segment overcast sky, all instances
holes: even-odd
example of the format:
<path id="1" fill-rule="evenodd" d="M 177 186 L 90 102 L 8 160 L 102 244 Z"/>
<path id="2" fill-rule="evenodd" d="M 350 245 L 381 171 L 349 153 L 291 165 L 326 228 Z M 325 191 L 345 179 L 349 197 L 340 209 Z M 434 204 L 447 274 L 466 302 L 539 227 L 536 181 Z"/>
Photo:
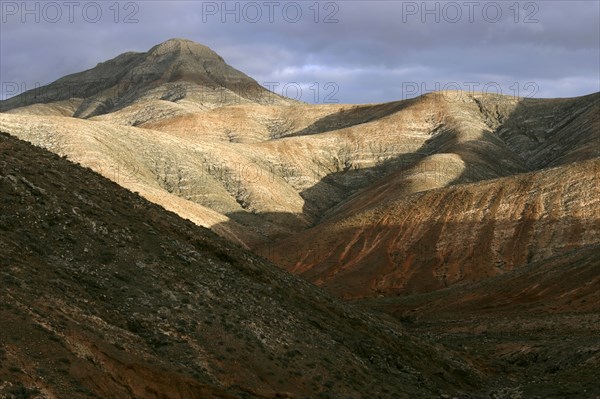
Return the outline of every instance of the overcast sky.
<path id="1" fill-rule="evenodd" d="M 286 87 L 289 95 L 308 102 L 368 103 L 403 99 L 436 89 L 463 89 L 542 97 L 571 97 L 600 91 L 600 1 L 458 1 L 454 2 L 390 1 L 258 1 L 254 2 L 218 1 L 59 1 L 1 1 L 0 62 L 1 100 L 9 97 L 17 87 L 28 89 L 48 83 L 64 75 L 84 70 L 126 51 L 146 51 L 154 45 L 174 37 L 188 38 L 211 47 L 231 65 L 264 84 L 278 82 L 277 91 Z"/>

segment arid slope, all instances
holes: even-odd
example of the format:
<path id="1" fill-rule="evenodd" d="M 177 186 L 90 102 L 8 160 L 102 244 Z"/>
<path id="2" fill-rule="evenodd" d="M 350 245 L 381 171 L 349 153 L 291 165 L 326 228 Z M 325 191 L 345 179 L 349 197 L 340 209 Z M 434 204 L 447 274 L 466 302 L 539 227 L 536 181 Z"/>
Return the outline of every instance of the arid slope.
<path id="1" fill-rule="evenodd" d="M 537 172 L 477 183 L 458 185 L 418 193 L 373 207 L 344 218 L 328 221 L 295 236 L 263 249 L 265 255 L 274 261 L 341 296 L 348 297 L 414 293 L 439 289 L 458 282 L 477 281 L 587 245 L 600 243 L 600 159 L 595 159 Z"/>
<path id="2" fill-rule="evenodd" d="M 329 297 L 311 284 L 282 271 L 208 231 L 174 215 L 90 171 L 2 133 L 0 137 L 0 319 L 0 395 L 32 395 L 38 393 L 43 397 L 101 398 L 278 398 L 330 397 L 363 398 L 435 397 L 440 393 L 471 387 L 475 381 L 469 366 L 448 352 L 406 335 L 398 323 L 365 313 Z"/>

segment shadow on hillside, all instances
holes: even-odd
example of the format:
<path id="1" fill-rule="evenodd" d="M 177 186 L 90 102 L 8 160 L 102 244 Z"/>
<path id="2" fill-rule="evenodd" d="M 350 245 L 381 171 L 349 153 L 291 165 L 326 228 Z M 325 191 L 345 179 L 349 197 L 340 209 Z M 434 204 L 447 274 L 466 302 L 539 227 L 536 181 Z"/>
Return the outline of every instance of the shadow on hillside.
<path id="1" fill-rule="evenodd" d="M 419 316 L 450 313 L 455 315 L 476 314 L 486 314 L 491 312 L 535 310 L 537 312 L 561 310 L 584 312 L 600 312 L 600 294 L 597 286 L 592 284 L 600 269 L 600 242 L 561 253 L 526 265 L 510 273 L 506 273 L 472 284 L 456 284 L 448 288 L 429 293 L 406 296 L 397 296 L 382 298 L 371 298 L 359 301 L 366 306 L 400 318 L 418 310 Z M 569 292 L 577 292 L 578 300 L 573 300 Z M 535 281 L 535 287 L 531 288 L 531 281 Z"/>
<path id="2" fill-rule="evenodd" d="M 301 219 L 307 221 L 307 225 L 296 224 L 287 238 L 284 233 L 267 236 L 255 250 L 281 266 L 293 270 L 300 262 L 313 270 L 302 274 L 311 281 L 332 278 L 333 265 L 324 261 L 310 262 L 306 260 L 308 254 L 302 244 L 297 252 L 292 247 L 284 249 L 276 246 L 281 242 L 290 243 L 295 237 L 308 245 L 323 245 L 327 248 L 344 248 L 345 254 L 351 254 L 368 244 L 357 242 L 346 248 L 355 237 L 349 232 L 342 231 L 333 238 L 333 242 L 322 243 L 324 238 L 317 236 L 319 229 L 309 230 L 324 220 L 332 221 L 337 210 L 343 205 L 359 197 L 369 197 L 374 187 L 385 179 L 387 184 L 403 181 L 405 173 L 416 167 L 430 155 L 450 153 L 458 155 L 465 167 L 460 170 L 451 170 L 456 176 L 448 182 L 444 182 L 444 186 L 482 181 L 524 173 L 530 171 L 500 138 L 491 130 L 483 132 L 482 139 L 461 141 L 458 132 L 447 126 L 439 130 L 416 151 L 395 157 L 370 168 L 360 169 L 346 168 L 328 173 L 300 194 L 305 201 L 302 214 L 272 213 L 259 213 L 250 215 L 246 212 L 236 212 L 228 215 L 231 219 L 251 227 L 254 222 L 258 227 L 266 220 L 275 225 Z M 411 261 L 414 267 L 418 267 L 419 272 L 431 273 L 428 263 L 433 255 L 439 267 L 449 260 L 448 255 L 435 252 L 436 245 L 443 237 L 438 234 L 443 227 L 423 222 L 427 227 L 429 237 L 420 242 L 421 250 L 412 253 L 399 251 L 395 256 L 399 258 L 392 269 L 413 257 L 417 257 L 423 261 Z M 365 122 L 372 107 L 364 107 L 360 114 L 351 121 L 344 121 L 344 113 L 335 114 L 317 121 L 302 134 L 322 132 L 339 128 Z M 519 130 L 531 112 L 530 107 L 534 100 L 519 101 L 512 112 L 503 116 L 502 125 L 511 127 L 513 134 L 524 133 Z M 356 281 L 361 280 L 361 273 L 375 277 L 384 271 L 376 267 L 378 257 L 389 257 L 394 248 L 382 249 L 364 267 L 357 269 Z M 383 117 L 404 108 L 406 101 L 378 106 L 376 114 L 371 120 Z M 431 175 L 448 173 L 449 166 L 443 163 L 429 162 L 419 172 Z M 486 220 L 463 228 L 477 230 L 494 231 L 496 220 Z M 556 123 L 555 107 L 542 108 L 549 114 L 538 115 L 549 127 Z M 534 254 L 530 254 L 514 263 L 515 268 L 526 264 Z M 477 257 L 483 267 L 492 270 L 499 266 Z M 417 231 L 418 226 L 406 226 L 403 237 L 411 237 L 411 231 Z M 278 248 L 279 254 L 275 257 L 264 250 L 269 247 Z M 348 207 L 346 216 L 368 208 L 356 209 Z M 456 241 L 456 250 L 460 252 L 465 243 Z M 489 109 L 484 112 L 494 112 L 494 100 L 490 100 Z M 345 256 L 344 261 L 348 266 L 352 261 L 352 257 Z M 427 286 L 428 289 L 444 288 L 444 283 L 437 286 Z M 507 150 L 496 153 L 494 145 Z M 567 223 L 576 230 L 579 222 Z M 389 201 L 388 197 L 383 199 L 376 204 Z M 402 245 L 396 241 L 391 240 L 397 247 Z M 513 223 L 523 223 L 516 219 Z"/>
<path id="3" fill-rule="evenodd" d="M 314 122 L 314 123 L 303 129 L 285 136 L 286 137 L 291 137 L 324 133 L 354 126 L 378 120 L 402 110 L 414 103 L 414 99 L 371 105 L 358 105 L 351 108 L 328 115 Z"/>
<path id="4" fill-rule="evenodd" d="M 344 154 L 348 159 L 338 160 L 337 171 L 333 166 L 335 162 L 325 166 L 315 164 L 313 174 L 308 178 L 314 178 L 314 184 L 299 194 L 305 202 L 301 214 L 234 212 L 226 215 L 234 221 L 250 228 L 266 237 L 266 241 L 278 240 L 285 237 L 285 231 L 289 235 L 314 226 L 320 222 L 325 215 L 330 216 L 336 207 L 352 198 L 368 194 L 368 190 L 380 180 L 391 177 L 400 181 L 406 178 L 408 173 L 429 156 L 435 154 L 454 153 L 462 157 L 461 153 L 471 151 L 469 142 L 459 143 L 459 133 L 446 126 L 441 126 L 435 129 L 435 134 L 414 152 L 405 153 L 395 157 L 383 160 L 373 167 L 357 169 L 352 162 L 357 160 L 351 158 L 357 154 Z M 315 134 L 335 130 L 343 126 L 350 126 L 375 120 L 398 112 L 412 104 L 419 99 L 411 99 L 392 103 L 363 106 L 326 116 L 300 132 L 292 135 Z M 466 168 L 449 184 L 459 184 L 499 177 L 491 171 L 482 172 L 480 165 L 463 160 Z M 448 165 L 441 163 L 430 163 L 417 170 L 421 173 L 439 176 L 449 172 Z M 263 234 L 264 230 L 278 225 L 282 226 L 273 235 Z M 292 222 L 293 228 L 287 227 Z M 227 229 L 226 222 L 223 227 Z"/>

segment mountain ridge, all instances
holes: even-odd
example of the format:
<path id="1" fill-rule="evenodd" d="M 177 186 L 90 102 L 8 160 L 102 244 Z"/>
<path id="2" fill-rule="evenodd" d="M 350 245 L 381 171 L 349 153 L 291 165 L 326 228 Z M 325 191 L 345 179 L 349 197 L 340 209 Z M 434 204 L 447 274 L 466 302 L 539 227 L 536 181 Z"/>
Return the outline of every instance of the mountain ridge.
<path id="1" fill-rule="evenodd" d="M 109 113 L 146 99 L 163 99 L 173 102 L 187 99 L 196 109 L 209 108 L 234 103 L 249 103 L 253 102 L 279 104 L 293 103 L 293 101 L 282 97 L 265 89 L 253 79 L 225 63 L 222 57 L 206 46 L 184 39 L 171 39 L 152 47 L 148 52 L 130 52 L 124 53 L 84 71 L 68 75 L 45 86 L 33 89 L 9 99 L 0 102 L 0 112 L 5 112 L 17 108 L 33 105 L 78 99 L 83 102 L 73 111 L 71 116 L 86 118 Z"/>

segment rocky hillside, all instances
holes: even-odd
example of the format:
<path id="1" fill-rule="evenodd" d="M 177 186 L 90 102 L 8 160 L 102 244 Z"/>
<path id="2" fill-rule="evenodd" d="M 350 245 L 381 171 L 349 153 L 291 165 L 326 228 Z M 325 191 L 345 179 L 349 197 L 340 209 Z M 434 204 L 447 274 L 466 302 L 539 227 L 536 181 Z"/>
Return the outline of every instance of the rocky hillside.
<path id="1" fill-rule="evenodd" d="M 287 398 L 326 397 L 363 398 L 436 397 L 441 393 L 470 388 L 477 380 L 470 367 L 450 352 L 407 335 L 397 322 L 367 314 L 333 299 L 315 287 L 280 270 L 211 233 L 151 203 L 96 174 L 48 152 L 4 134 L 0 136 L 0 318 L 0 397 L 74 398 Z"/>
<path id="2" fill-rule="evenodd" d="M 507 272 L 532 262 L 541 261 L 580 247 L 600 244 L 600 159 L 593 159 L 547 170 L 476 183 L 455 185 L 414 194 L 380 204 L 340 219 L 333 219 L 264 249 L 264 254 L 275 262 L 344 297 L 352 297 L 432 291 L 460 282 L 476 281 Z"/>
<path id="3" fill-rule="evenodd" d="M 600 264 L 600 93 L 568 99 L 530 99 L 477 93 L 442 92 L 380 105 L 302 104 L 270 93 L 203 45 L 175 38 L 142 53 L 128 53 L 0 104 L 0 147 L 0 398 L 388 398 L 453 397 L 532 398 L 597 397 Z"/>
<path id="4" fill-rule="evenodd" d="M 394 315 L 404 323 L 412 333 L 432 338 L 466 354 L 476 362 L 485 363 L 498 379 L 505 397 L 544 398 L 600 398 L 600 388 L 595 380 L 600 370 L 600 246 L 592 245 L 575 249 L 563 254 L 527 265 L 514 271 L 472 284 L 460 284 L 430 293 L 363 300 L 362 305 Z M 511 383 L 501 382 L 506 376 L 510 376 Z"/>

